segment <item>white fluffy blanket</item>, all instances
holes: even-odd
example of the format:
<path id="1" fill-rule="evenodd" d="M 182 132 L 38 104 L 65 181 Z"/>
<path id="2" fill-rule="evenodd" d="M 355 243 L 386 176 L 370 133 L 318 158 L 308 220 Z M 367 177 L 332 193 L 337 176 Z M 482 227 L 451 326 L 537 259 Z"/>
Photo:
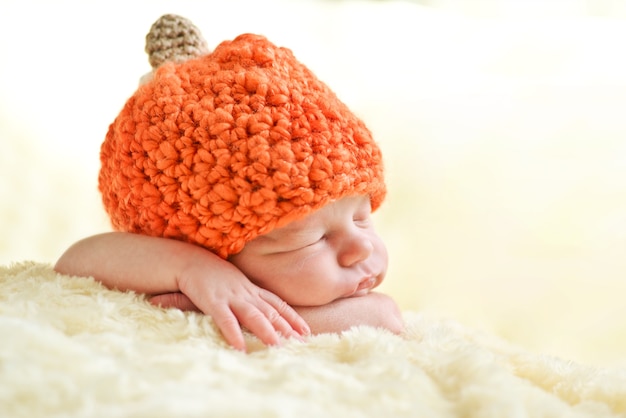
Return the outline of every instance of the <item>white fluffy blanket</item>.
<path id="1" fill-rule="evenodd" d="M 341 335 L 318 335 L 305 342 L 285 341 L 281 348 L 266 348 L 250 335 L 250 351 L 247 355 L 228 348 L 207 316 L 152 307 L 141 295 L 108 290 L 94 280 L 57 275 L 48 264 L 22 263 L 0 268 L 0 416 L 5 417 L 223 417 L 252 416 L 317 417 L 326 416 L 349 417 L 415 416 L 424 417 L 626 417 L 626 369 L 594 368 L 530 353 L 489 335 L 484 335 L 453 322 L 436 321 L 414 312 L 405 312 L 407 331 L 402 337 L 371 328 L 355 328 Z"/>

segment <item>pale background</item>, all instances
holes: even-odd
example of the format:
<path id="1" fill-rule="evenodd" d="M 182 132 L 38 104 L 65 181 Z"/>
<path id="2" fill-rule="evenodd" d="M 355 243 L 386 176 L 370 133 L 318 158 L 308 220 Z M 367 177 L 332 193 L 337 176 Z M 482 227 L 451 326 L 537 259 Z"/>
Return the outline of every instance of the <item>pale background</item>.
<path id="1" fill-rule="evenodd" d="M 30 260 L 52 263 L 68 245 L 82 237 L 109 229 L 96 188 L 99 147 L 107 128 L 148 67 L 142 41 L 152 22 L 161 14 L 173 12 L 192 18 L 213 45 L 244 32 L 262 33 L 279 45 L 287 46 L 365 120 L 375 134 L 385 153 L 390 193 L 377 218 L 379 231 L 388 241 L 392 266 L 384 287 L 404 308 L 452 319 L 501 336 L 533 351 L 596 365 L 626 365 L 626 60 L 626 8 L 621 0 L 364 1 L 165 1 L 145 0 L 88 2 L 3 0 L 0 13 L 0 264 Z"/>

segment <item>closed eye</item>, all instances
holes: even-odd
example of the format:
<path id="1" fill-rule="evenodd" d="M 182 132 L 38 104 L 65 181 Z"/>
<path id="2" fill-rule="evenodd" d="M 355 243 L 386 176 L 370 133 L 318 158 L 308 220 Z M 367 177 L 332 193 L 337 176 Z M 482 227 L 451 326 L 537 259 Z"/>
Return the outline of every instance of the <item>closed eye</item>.
<path id="1" fill-rule="evenodd" d="M 299 243 L 291 243 L 290 247 L 277 252 L 278 253 L 286 253 L 295 252 L 309 248 L 315 246 L 316 244 L 324 242 L 327 238 L 326 233 L 318 238 L 307 239 L 306 241 L 302 241 Z"/>
<path id="2" fill-rule="evenodd" d="M 370 226 L 371 220 L 371 219 L 369 215 L 360 215 L 362 216 L 357 216 L 353 217 L 353 222 L 356 226 L 364 228 Z"/>
<path id="3" fill-rule="evenodd" d="M 369 199 L 368 199 L 360 203 L 353 213 L 353 223 L 357 226 L 363 228 L 368 228 L 371 224 L 371 205 Z"/>
<path id="4" fill-rule="evenodd" d="M 313 241 L 309 244 L 306 245 L 302 248 L 310 247 L 316 244 L 324 241 L 327 239 L 327 235 L 325 234 L 323 235 L 314 241 Z"/>

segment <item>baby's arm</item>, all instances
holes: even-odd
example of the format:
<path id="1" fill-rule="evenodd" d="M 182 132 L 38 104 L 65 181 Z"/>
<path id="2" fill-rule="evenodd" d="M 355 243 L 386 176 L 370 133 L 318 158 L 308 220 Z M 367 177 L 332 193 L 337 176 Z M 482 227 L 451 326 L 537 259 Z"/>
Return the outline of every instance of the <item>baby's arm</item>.
<path id="1" fill-rule="evenodd" d="M 245 342 L 240 326 L 245 327 L 267 344 L 277 344 L 279 340 L 278 333 L 288 336 L 309 333 L 308 326 L 296 311 L 274 294 L 253 284 L 236 267 L 207 250 L 194 245 L 174 240 L 126 233 L 108 233 L 90 237 L 76 243 L 65 252 L 55 265 L 55 270 L 61 273 L 78 276 L 91 276 L 111 288 L 155 295 L 182 292 L 198 309 L 212 317 L 228 343 L 238 349 L 245 350 Z"/>
<path id="2" fill-rule="evenodd" d="M 306 320 L 314 334 L 325 333 L 338 333 L 349 329 L 354 326 L 365 325 L 389 330 L 398 335 L 404 331 L 404 324 L 400 310 L 392 298 L 384 294 L 376 292 L 371 292 L 365 295 L 339 299 L 325 305 L 314 307 L 294 307 L 299 314 Z"/>
<path id="3" fill-rule="evenodd" d="M 395 301 L 383 293 L 371 292 L 362 296 L 339 299 L 325 305 L 309 307 L 293 307 L 297 312 L 305 319 L 310 327 L 312 334 L 329 333 L 338 333 L 349 329 L 355 326 L 364 325 L 386 329 L 398 334 L 404 331 L 404 325 L 401 313 Z M 199 310 L 183 293 L 172 293 L 158 296 L 152 299 L 153 303 L 157 303 L 165 307 L 174 307 L 184 310 Z"/>

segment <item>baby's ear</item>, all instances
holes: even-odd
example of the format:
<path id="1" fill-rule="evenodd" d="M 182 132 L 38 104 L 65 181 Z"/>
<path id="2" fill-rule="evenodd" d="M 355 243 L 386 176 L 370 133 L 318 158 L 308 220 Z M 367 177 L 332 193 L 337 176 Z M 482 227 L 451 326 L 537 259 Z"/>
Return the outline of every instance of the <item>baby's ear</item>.
<path id="1" fill-rule="evenodd" d="M 149 55 L 148 56 L 152 71 L 141 77 L 140 81 L 140 85 L 150 81 L 155 70 L 163 64 L 167 62 L 182 62 L 210 53 L 208 46 L 200 30 L 189 20 L 183 17 L 172 14 L 167 14 L 162 16 L 154 22 L 146 36 L 145 52 Z"/>

